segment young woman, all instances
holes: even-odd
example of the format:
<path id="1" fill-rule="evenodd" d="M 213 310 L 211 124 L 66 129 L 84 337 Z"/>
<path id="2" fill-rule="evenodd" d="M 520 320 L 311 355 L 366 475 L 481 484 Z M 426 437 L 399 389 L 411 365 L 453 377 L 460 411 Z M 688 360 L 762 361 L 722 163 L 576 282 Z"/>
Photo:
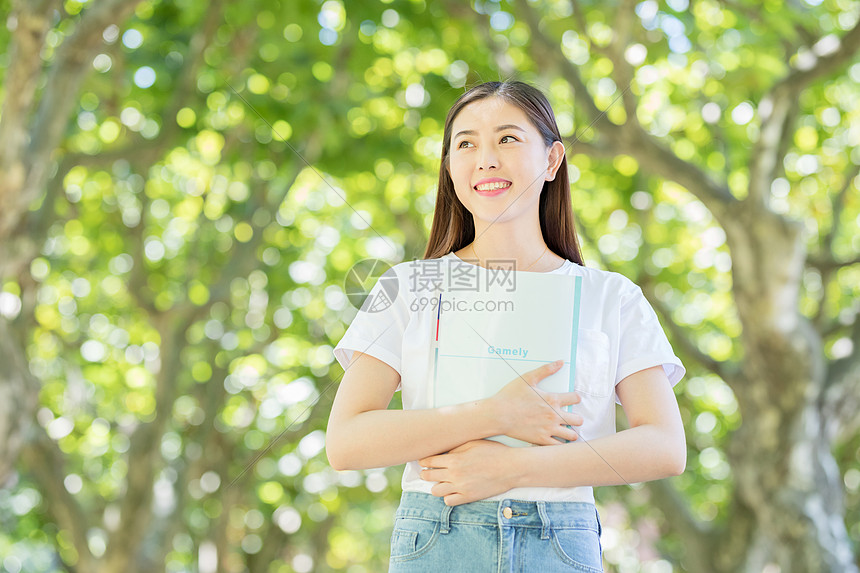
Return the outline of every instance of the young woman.
<path id="1" fill-rule="evenodd" d="M 391 542 L 390 571 L 603 571 L 599 521 L 591 486 L 629 484 L 681 474 L 687 461 L 683 426 L 672 388 L 685 373 L 640 288 L 620 274 L 584 267 L 575 232 L 565 152 L 552 110 L 543 93 L 528 84 L 513 81 L 484 83 L 469 90 L 452 106 L 445 123 L 436 209 L 422 271 L 444 264 L 492 269 L 499 260 L 513 262 L 516 272 L 565 274 L 583 277 L 575 392 L 549 393 L 536 384 L 559 369 L 559 364 L 543 364 L 508 382 L 497 394 L 480 400 L 435 409 L 428 402 L 426 390 L 431 370 L 435 310 L 416 305 L 414 262 L 395 265 L 390 271 L 398 289 L 391 291 L 392 281 L 377 281 L 368 298 L 385 293 L 392 304 L 380 311 L 363 306 L 333 353 L 346 371 L 333 403 L 327 434 L 327 454 L 334 469 L 362 469 L 406 463 Z M 615 433 L 615 400 L 622 404 L 631 428 Z M 528 442 L 535 447 L 511 447 L 486 438 L 502 434 Z M 402 390 L 403 410 L 387 410 L 395 390 Z"/>

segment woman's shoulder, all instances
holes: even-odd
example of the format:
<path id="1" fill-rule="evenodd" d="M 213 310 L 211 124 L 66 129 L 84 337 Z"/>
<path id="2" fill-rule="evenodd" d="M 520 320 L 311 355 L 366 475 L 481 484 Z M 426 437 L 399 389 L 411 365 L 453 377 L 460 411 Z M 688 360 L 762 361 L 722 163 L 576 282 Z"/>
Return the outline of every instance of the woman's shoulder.
<path id="1" fill-rule="evenodd" d="M 567 269 L 568 274 L 582 276 L 584 281 L 607 288 L 615 289 L 624 292 L 640 288 L 632 280 L 619 272 L 584 266 L 571 262 Z"/>

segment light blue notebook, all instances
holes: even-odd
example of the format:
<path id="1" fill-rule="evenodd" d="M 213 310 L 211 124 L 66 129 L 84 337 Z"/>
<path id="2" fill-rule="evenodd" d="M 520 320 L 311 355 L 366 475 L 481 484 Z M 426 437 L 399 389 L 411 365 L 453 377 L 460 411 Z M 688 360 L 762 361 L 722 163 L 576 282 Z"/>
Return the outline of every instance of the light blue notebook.
<path id="1" fill-rule="evenodd" d="M 538 388 L 554 392 L 573 391 L 574 385 L 582 278 L 578 276 L 517 272 L 515 288 L 497 284 L 470 291 L 444 290 L 437 295 L 438 299 L 433 381 L 430 402 L 436 407 L 467 402 L 489 397 L 520 375 L 539 366 L 560 359 L 566 360 L 562 368 L 539 383 Z M 511 446 L 524 446 L 530 444 L 505 436 L 491 438 Z"/>

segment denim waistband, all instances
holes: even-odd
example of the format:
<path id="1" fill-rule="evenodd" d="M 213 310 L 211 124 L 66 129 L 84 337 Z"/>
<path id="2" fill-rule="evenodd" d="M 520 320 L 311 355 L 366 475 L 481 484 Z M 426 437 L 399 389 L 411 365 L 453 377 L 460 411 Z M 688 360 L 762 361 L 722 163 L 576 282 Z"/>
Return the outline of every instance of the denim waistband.
<path id="1" fill-rule="evenodd" d="M 540 528 L 545 531 L 551 529 L 589 529 L 601 533 L 600 521 L 594 504 L 586 502 L 530 501 L 507 499 L 496 501 L 478 501 L 451 507 L 446 505 L 441 497 L 418 492 L 403 492 L 395 517 L 406 517 L 441 521 L 441 532 L 446 533 L 451 523 L 466 523 L 476 525 L 486 524 L 517 527 L 531 527 Z"/>

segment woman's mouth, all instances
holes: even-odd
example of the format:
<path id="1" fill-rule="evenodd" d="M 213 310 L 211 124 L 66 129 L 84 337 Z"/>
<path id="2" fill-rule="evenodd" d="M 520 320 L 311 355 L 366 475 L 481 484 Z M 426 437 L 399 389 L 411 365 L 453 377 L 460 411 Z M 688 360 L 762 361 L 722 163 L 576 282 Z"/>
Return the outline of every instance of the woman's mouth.
<path id="1" fill-rule="evenodd" d="M 485 196 L 493 196 L 498 195 L 509 189 L 512 184 L 509 182 L 493 182 L 493 183 L 477 185 L 474 190 L 480 195 Z"/>

